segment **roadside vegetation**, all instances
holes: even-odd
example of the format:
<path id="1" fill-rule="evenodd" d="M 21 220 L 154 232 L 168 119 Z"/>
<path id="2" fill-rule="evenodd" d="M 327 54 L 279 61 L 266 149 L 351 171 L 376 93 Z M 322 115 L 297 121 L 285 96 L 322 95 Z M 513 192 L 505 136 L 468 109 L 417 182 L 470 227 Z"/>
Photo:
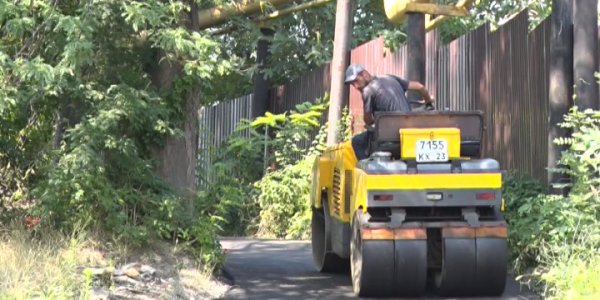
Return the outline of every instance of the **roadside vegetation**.
<path id="1" fill-rule="evenodd" d="M 551 171 L 568 174 L 572 183 L 559 186 L 569 191 L 566 196 L 545 194 L 546 188 L 539 183 L 522 176 L 512 176 L 506 181 L 504 194 L 508 207 L 507 217 L 509 224 L 509 245 L 518 271 L 524 275 L 520 278 L 541 290 L 544 295 L 551 299 L 596 299 L 600 297 L 600 138 L 600 111 L 587 110 L 583 112 L 573 108 L 565 118 L 564 126 L 573 132 L 572 138 L 554 141 L 567 147 L 562 156 L 560 169 Z"/>
<path id="2" fill-rule="evenodd" d="M 73 299 L 89 290 L 85 288 L 86 282 L 84 277 L 74 272 L 80 260 L 90 260 L 94 258 L 81 255 L 84 242 L 78 237 L 68 237 L 55 232 L 49 233 L 38 239 L 32 240 L 29 233 L 20 226 L 16 227 L 4 227 L 0 239 L 0 276 L 2 280 L 0 284 L 0 299 L 30 299 L 34 298 L 55 299 Z"/>
<path id="3" fill-rule="evenodd" d="M 325 149 L 326 126 L 321 126 L 322 115 L 328 105 L 328 97 L 325 96 L 314 103 L 308 102 L 296 106 L 294 110 L 281 114 L 274 115 L 269 113 L 254 120 L 244 120 L 223 145 L 213 150 L 214 160 L 210 170 L 200 170 L 199 174 L 205 174 L 204 183 L 199 196 L 206 211 L 214 211 L 213 220 L 217 225 L 220 234 L 238 236 L 254 235 L 265 238 L 308 238 L 310 225 L 310 192 L 312 169 L 315 158 Z M 342 141 L 349 138 L 350 119 L 346 108 L 337 128 Z"/>
<path id="4" fill-rule="evenodd" d="M 224 144 L 216 146 L 212 153 L 214 164 L 208 169 L 198 168 L 200 187 L 193 195 L 182 195 L 157 174 L 157 154 L 169 140 L 185 136 L 183 116 L 190 90 L 198 105 L 207 105 L 250 92 L 256 65 L 254 59 L 255 45 L 261 36 L 257 23 L 239 18 L 233 21 L 236 29 L 227 31 L 230 24 L 201 31 L 188 31 L 181 20 L 191 9 L 188 1 L 4 1 L 0 1 L 0 183 L 0 299 L 44 298 L 68 299 L 89 297 L 92 287 L 113 285 L 83 271 L 88 267 L 117 268 L 130 251 L 149 249 L 159 240 L 193 259 L 192 263 L 206 278 L 223 264 L 224 258 L 217 235 L 253 235 L 269 238 L 308 238 L 310 219 L 309 197 L 312 162 L 324 148 L 323 114 L 327 107 L 327 97 L 297 106 L 291 111 L 244 121 Z M 522 177 L 511 177 L 507 182 L 508 218 L 511 223 L 510 244 L 517 266 L 551 298 L 593 299 L 600 293 L 599 223 L 599 112 L 572 112 L 564 123 L 575 131 L 572 140 L 559 141 L 569 146 L 562 161 L 573 181 L 568 197 L 546 195 L 542 186 Z M 272 55 L 265 67 L 265 75 L 275 83 L 286 82 L 331 59 L 335 5 L 329 4 L 313 10 L 295 13 L 273 21 Z M 487 21 L 497 25 L 522 8 L 529 7 L 534 24 L 548 15 L 550 1 L 488 0 L 475 5 L 472 17 L 452 20 L 441 27 L 442 40 L 448 41 Z M 403 43 L 405 29 L 385 21 L 381 1 L 358 0 L 353 45 L 383 35 L 391 48 Z M 162 63 L 178 67 L 179 75 L 160 81 L 154 77 Z M 342 141 L 350 137 L 347 110 L 339 126 Z M 221 0 L 198 0 L 198 10 L 230 2 Z"/>

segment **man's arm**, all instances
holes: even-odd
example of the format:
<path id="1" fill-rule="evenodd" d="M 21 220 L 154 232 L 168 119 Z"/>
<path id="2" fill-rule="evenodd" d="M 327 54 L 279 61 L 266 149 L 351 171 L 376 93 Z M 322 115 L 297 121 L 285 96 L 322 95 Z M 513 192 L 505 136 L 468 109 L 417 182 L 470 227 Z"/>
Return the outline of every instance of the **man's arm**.
<path id="1" fill-rule="evenodd" d="M 370 125 L 374 123 L 374 121 L 373 114 L 370 112 L 365 112 L 363 116 L 363 119 L 365 123 L 365 125 Z"/>
<path id="2" fill-rule="evenodd" d="M 408 86 L 408 90 L 413 90 L 419 92 L 422 96 L 426 103 L 431 103 L 434 101 L 433 100 L 427 89 L 426 89 L 424 85 L 419 82 L 415 81 L 409 81 Z"/>
<path id="3" fill-rule="evenodd" d="M 363 105 L 364 103 L 363 110 L 364 114 L 363 115 L 363 119 L 365 123 L 366 126 L 373 124 L 374 122 L 373 114 L 374 110 L 373 104 L 375 100 L 375 96 L 370 89 L 362 92 L 363 100 Z"/>

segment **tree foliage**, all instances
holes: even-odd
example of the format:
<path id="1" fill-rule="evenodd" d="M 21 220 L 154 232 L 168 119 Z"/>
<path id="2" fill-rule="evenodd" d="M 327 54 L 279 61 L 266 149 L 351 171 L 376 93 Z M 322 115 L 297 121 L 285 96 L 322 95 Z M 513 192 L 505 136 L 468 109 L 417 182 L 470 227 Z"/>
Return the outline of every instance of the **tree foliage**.
<path id="1" fill-rule="evenodd" d="M 174 214 L 181 200 L 154 174 L 154 152 L 161 147 L 166 137 L 178 135 L 184 108 L 184 99 L 190 89 L 198 87 L 208 89 L 211 78 L 228 73 L 235 61 L 224 58 L 222 45 L 204 32 L 187 31 L 186 17 L 191 8 L 188 1 L 118 1 L 110 0 L 88 1 L 2 1 L 0 7 L 0 112 L 3 116 L 0 128 L 0 166 L 4 173 L 15 173 L 12 193 L 5 198 L 27 198 L 35 200 L 35 212 L 41 214 L 45 224 L 53 224 L 68 230 L 74 226 L 83 225 L 97 227 L 140 243 L 156 233 L 179 239 L 186 235 L 177 228 L 201 226 L 203 221 L 193 222 Z M 165 88 L 156 75 L 159 64 L 171 64 L 179 69 L 170 88 Z M 203 231 L 210 237 L 210 227 Z M 190 239 L 203 240 L 198 235 Z"/>
<path id="2" fill-rule="evenodd" d="M 551 0 L 482 0 L 476 2 L 470 9 L 468 17 L 454 17 L 447 21 L 441 24 L 439 28 L 441 36 L 442 42 L 448 42 L 459 37 L 468 32 L 484 24 L 489 24 L 491 30 L 495 30 L 507 22 L 517 14 L 523 10 L 528 9 L 530 28 L 534 28 L 550 15 L 551 11 Z M 454 0 L 442 0 L 438 2 L 445 4 L 456 3 Z"/>
<path id="3" fill-rule="evenodd" d="M 230 76 L 246 83 L 233 86 L 227 85 L 228 89 L 219 95 L 220 99 L 233 98 L 226 93 L 236 92 L 235 96 L 249 92 L 249 80 L 256 69 L 255 60 L 255 48 L 261 35 L 261 26 L 271 29 L 273 33 L 271 39 L 270 58 L 266 65 L 265 74 L 277 85 L 294 79 L 310 70 L 331 60 L 335 27 L 335 0 L 330 3 L 313 9 L 295 12 L 270 21 L 265 24 L 252 21 L 251 17 L 238 17 L 227 23 L 210 30 L 214 32 L 227 32 L 216 36 L 226 48 L 227 54 L 244 59 L 238 72 Z M 355 8 L 354 20 L 353 47 L 382 35 L 386 36 L 391 44 L 397 44 L 403 42 L 403 29 L 387 21 L 383 7 L 383 1 L 358 0 L 354 2 Z M 271 7 L 265 7 L 264 13 L 272 12 L 277 9 Z"/>

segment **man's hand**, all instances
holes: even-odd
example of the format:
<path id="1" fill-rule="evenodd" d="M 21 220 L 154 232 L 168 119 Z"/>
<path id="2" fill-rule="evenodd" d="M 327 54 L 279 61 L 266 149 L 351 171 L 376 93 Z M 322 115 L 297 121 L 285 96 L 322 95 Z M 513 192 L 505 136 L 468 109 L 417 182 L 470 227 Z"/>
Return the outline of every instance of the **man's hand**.
<path id="1" fill-rule="evenodd" d="M 435 100 L 432 95 L 429 100 L 431 101 L 426 101 L 425 105 L 425 109 L 428 110 L 435 110 L 435 106 L 434 105 Z"/>

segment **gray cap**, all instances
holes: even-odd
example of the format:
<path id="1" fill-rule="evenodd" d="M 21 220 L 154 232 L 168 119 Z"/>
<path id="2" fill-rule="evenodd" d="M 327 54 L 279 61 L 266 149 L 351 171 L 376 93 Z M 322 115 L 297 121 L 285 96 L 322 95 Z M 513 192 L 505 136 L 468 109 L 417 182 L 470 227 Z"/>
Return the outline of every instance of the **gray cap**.
<path id="1" fill-rule="evenodd" d="M 362 65 L 358 64 L 352 64 L 347 68 L 346 73 L 345 83 L 349 83 L 355 80 L 358 75 L 359 74 L 363 71 L 365 71 L 364 67 Z"/>

